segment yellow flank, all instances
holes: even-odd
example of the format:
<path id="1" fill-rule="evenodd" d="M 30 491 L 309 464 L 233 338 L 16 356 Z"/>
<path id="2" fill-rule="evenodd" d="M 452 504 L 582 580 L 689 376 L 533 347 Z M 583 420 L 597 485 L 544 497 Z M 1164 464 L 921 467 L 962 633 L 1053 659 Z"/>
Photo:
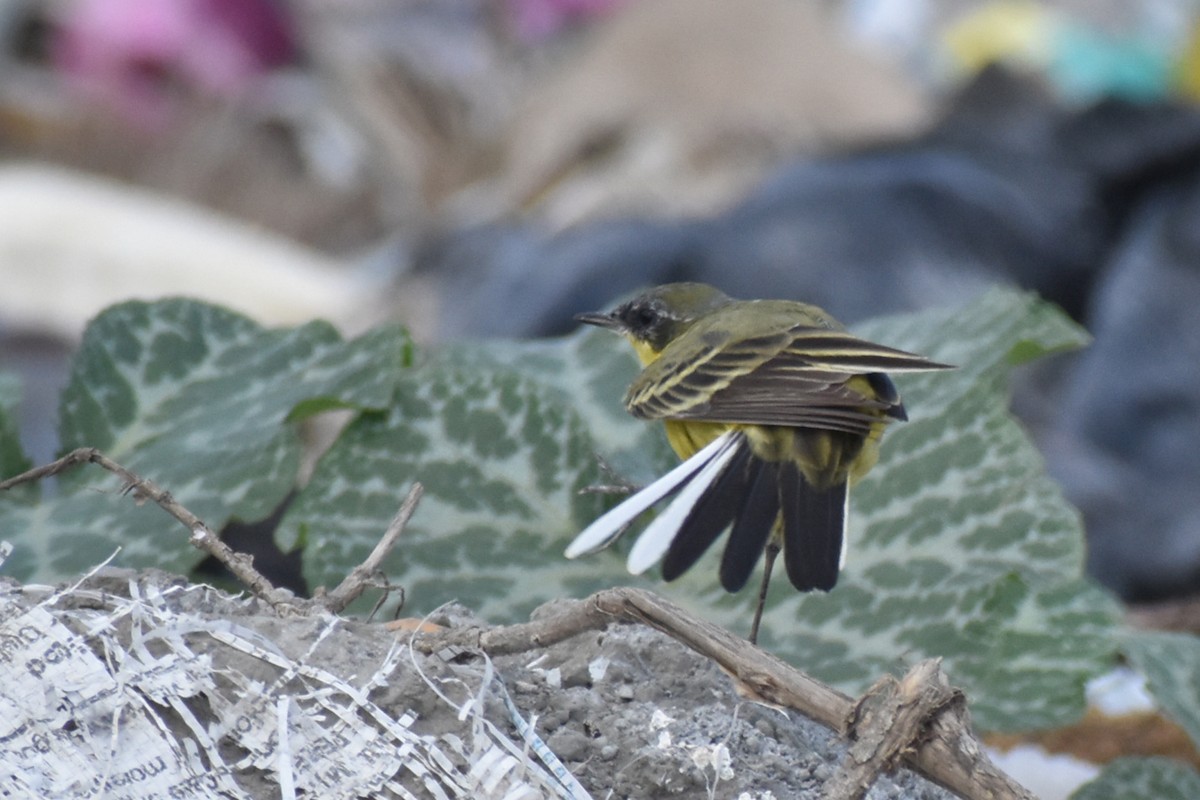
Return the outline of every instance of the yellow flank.
<path id="1" fill-rule="evenodd" d="M 888 423 L 883 412 L 876 411 L 879 420 L 872 424 L 858 456 L 849 466 L 849 481 L 851 486 L 877 464 L 879 453 L 879 442 Z M 862 376 L 854 376 L 846 382 L 847 387 L 868 397 L 876 396 L 867 379 Z"/>
<path id="2" fill-rule="evenodd" d="M 873 425 L 870 436 L 864 443 L 858 458 L 853 461 L 849 470 L 849 482 L 852 486 L 869 471 L 877 463 L 879 455 L 879 440 L 885 425 L 882 421 Z"/>
<path id="3" fill-rule="evenodd" d="M 682 460 L 686 460 L 721 435 L 732 428 L 744 428 L 748 426 L 734 425 L 726 423 L 690 421 L 666 419 L 664 423 L 669 444 Z"/>
<path id="4" fill-rule="evenodd" d="M 787 427 L 692 421 L 668 419 L 663 420 L 669 444 L 682 460 L 686 460 L 726 431 L 734 429 L 745 433 L 756 456 L 769 462 L 795 461 L 809 483 L 817 487 L 829 486 L 848 479 L 852 485 L 873 467 L 878 459 L 878 441 L 885 425 L 882 416 L 860 448 L 847 446 L 838 433 L 818 430 L 801 431 Z"/>

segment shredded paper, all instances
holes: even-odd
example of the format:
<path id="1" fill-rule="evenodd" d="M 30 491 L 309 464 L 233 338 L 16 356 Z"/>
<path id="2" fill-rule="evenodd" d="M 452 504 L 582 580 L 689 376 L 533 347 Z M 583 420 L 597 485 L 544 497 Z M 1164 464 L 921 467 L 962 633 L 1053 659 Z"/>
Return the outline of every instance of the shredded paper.
<path id="1" fill-rule="evenodd" d="M 397 641 L 380 661 L 350 679 L 311 664 L 304 653 L 289 653 L 261 633 L 225 619 L 190 611 L 204 604 L 170 602 L 189 592 L 219 593 L 206 586 L 154 587 L 131 579 L 129 598 L 76 587 L 58 592 L 31 586 L 0 595 L 0 798 L 152 799 L 295 797 L 348 798 L 503 798 L 509 800 L 588 797 L 538 738 L 490 667 L 460 701 L 427 676 L 424 685 L 448 707 L 434 733 L 421 734 L 417 713 L 383 709 L 370 698 L 402 672 L 426 674 L 405 641 Z M 343 621 L 329 615 L 310 645 L 310 654 Z M 510 716 L 489 721 L 483 701 L 491 692 L 498 702 L 486 705 Z M 447 732 L 445 720 L 459 724 Z"/>

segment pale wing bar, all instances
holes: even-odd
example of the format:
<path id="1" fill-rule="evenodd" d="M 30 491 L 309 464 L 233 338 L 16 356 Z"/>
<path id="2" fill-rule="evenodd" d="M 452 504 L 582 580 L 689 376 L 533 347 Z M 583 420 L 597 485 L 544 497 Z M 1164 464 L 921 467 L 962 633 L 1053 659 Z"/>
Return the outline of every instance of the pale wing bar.
<path id="1" fill-rule="evenodd" d="M 915 354 L 867 341 L 846 333 L 808 326 L 798 326 L 791 329 L 794 341 L 781 353 L 801 363 L 825 369 L 851 372 L 857 374 L 872 372 L 913 372 L 953 368 Z"/>

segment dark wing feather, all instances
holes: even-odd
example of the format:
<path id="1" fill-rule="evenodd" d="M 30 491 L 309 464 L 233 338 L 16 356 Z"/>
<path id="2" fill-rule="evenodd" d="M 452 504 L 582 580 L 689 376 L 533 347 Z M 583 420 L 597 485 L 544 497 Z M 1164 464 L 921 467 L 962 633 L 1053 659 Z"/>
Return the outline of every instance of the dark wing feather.
<path id="1" fill-rule="evenodd" d="M 701 408 L 716 394 L 727 389 L 735 382 L 756 370 L 788 346 L 792 339 L 785 330 L 769 335 L 734 341 L 730 335 L 713 332 L 684 337 L 668 346 L 658 360 L 648 365 L 631 385 L 625 400 L 627 409 L 636 417 L 652 419 L 689 418 L 691 413 Z"/>
<path id="2" fill-rule="evenodd" d="M 791 328 L 793 339 L 786 351 L 787 355 L 797 358 L 803 363 L 818 366 L 824 369 L 845 371 L 857 374 L 877 372 L 908 372 L 947 369 L 951 367 L 912 353 L 873 343 L 842 331 L 802 325 Z"/>
<path id="3" fill-rule="evenodd" d="M 630 388 L 626 403 L 631 413 L 642 418 L 667 418 L 819 428 L 866 435 L 883 413 L 893 416 L 903 415 L 893 389 L 888 395 L 876 389 L 879 381 L 867 380 L 868 394 L 846 385 L 853 376 L 889 372 L 921 371 L 947 368 L 923 357 L 870 342 L 838 330 L 802 325 L 734 341 L 732 337 L 711 331 L 666 349 L 661 359 L 648 366 Z"/>

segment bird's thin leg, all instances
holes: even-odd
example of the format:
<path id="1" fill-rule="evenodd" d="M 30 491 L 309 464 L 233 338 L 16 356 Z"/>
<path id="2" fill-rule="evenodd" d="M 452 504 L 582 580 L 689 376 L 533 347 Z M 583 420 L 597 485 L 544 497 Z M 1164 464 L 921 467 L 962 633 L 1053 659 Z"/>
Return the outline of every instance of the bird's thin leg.
<path id="1" fill-rule="evenodd" d="M 780 544 L 776 537 L 772 536 L 765 547 L 763 576 L 749 638 L 750 644 L 756 644 L 762 616 L 764 609 L 774 562 L 780 550 Z"/>

